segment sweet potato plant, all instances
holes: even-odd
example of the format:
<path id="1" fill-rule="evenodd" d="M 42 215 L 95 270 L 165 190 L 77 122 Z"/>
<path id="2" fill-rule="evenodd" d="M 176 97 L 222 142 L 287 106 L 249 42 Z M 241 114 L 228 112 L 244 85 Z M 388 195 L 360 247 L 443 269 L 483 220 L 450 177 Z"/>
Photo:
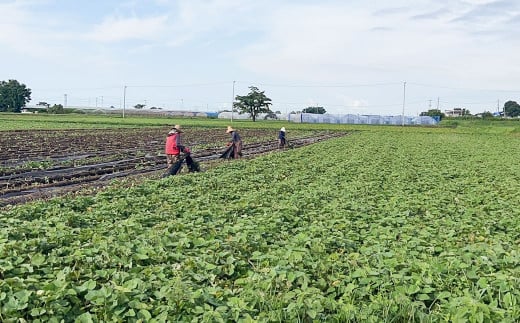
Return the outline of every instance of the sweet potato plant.
<path id="1" fill-rule="evenodd" d="M 0 218 L 0 320 L 4 322 L 32 321 L 49 322 L 69 321 L 86 322 L 117 321 L 142 322 L 256 322 L 280 321 L 285 322 L 402 322 L 406 321 L 495 322 L 513 322 L 520 317 L 520 201 L 518 197 L 520 138 L 516 135 L 455 132 L 441 129 L 429 131 L 387 131 L 379 128 L 375 131 L 364 131 L 302 148 L 273 153 L 253 160 L 233 161 L 205 172 L 151 181 L 129 188 L 114 187 L 95 196 L 54 200 L 17 207 L 2 212 Z"/>

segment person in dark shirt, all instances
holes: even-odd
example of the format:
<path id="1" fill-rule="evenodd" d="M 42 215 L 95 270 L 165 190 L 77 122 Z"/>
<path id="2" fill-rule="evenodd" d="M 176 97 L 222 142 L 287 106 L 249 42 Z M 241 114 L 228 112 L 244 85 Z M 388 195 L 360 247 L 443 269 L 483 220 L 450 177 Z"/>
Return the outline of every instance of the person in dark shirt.
<path id="1" fill-rule="evenodd" d="M 278 137 L 278 148 L 281 149 L 285 148 L 286 144 L 286 131 L 285 127 L 282 127 L 279 132 Z"/>
<path id="2" fill-rule="evenodd" d="M 233 150 L 229 157 L 237 159 L 241 157 L 242 155 L 242 141 L 240 136 L 237 131 L 230 126 L 228 126 L 226 132 L 226 133 L 231 134 L 231 140 L 228 144 L 228 146 L 232 146 Z"/>

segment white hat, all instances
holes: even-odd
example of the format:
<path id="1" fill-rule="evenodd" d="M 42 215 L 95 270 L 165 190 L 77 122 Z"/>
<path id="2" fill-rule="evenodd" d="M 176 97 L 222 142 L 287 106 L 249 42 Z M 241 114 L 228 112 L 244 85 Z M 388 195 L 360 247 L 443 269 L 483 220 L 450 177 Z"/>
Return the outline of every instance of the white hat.
<path id="1" fill-rule="evenodd" d="M 284 128 L 283 126 L 280 130 L 280 131 L 285 132 L 286 132 L 285 126 Z"/>

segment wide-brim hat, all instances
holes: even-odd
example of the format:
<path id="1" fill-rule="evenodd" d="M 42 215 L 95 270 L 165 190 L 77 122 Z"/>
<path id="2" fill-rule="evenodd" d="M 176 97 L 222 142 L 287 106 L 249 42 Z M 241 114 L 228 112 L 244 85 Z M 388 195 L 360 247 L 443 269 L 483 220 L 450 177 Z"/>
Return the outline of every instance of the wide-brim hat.
<path id="1" fill-rule="evenodd" d="M 231 127 L 232 126 L 227 126 L 226 134 L 227 133 L 229 133 L 234 131 L 236 130 Z"/>
<path id="2" fill-rule="evenodd" d="M 179 133 L 183 133 L 183 130 L 182 130 L 180 125 L 176 125 L 167 133 L 170 134 Z"/>
<path id="3" fill-rule="evenodd" d="M 285 132 L 286 132 L 285 126 L 284 128 L 283 126 L 280 130 L 280 131 Z"/>

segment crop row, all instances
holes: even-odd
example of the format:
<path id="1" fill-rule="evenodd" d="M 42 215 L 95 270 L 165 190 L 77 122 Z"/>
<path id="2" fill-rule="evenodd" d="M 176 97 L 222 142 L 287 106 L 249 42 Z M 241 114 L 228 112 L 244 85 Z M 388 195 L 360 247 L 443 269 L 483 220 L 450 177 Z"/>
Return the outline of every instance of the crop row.
<path id="1" fill-rule="evenodd" d="M 0 159 L 0 166 L 7 168 L 13 165 L 18 166 L 31 162 L 39 162 L 51 164 L 95 157 L 91 155 L 105 156 L 119 153 L 123 154 L 138 155 L 163 153 L 164 147 L 164 141 L 169 128 L 154 128 L 120 129 L 72 130 L 9 131 L 3 132 L 0 138 L 0 148 L 3 153 Z M 224 147 L 230 136 L 221 129 L 187 128 L 183 142 L 196 150 L 207 148 Z M 276 140 L 277 134 L 275 130 L 266 130 L 244 129 L 242 135 L 245 143 Z M 310 131 L 293 131 L 290 138 L 296 138 L 309 135 Z"/>
<path id="2" fill-rule="evenodd" d="M 163 154 L 164 142 L 157 138 L 163 138 L 167 129 L 151 128 L 140 128 L 136 129 L 98 129 L 94 131 L 77 130 L 37 131 L 6 131 L 0 142 L 0 147 L 4 153 L 0 161 L 0 201 L 0 206 L 53 196 L 60 196 L 66 193 L 93 186 L 98 187 L 106 185 L 110 179 L 146 173 L 151 175 L 164 168 L 166 160 Z M 224 144 L 230 138 L 222 129 L 186 128 L 184 143 L 191 148 L 197 161 L 216 160 L 225 149 Z M 249 157 L 276 149 L 276 130 L 240 129 L 244 140 L 244 157 Z M 343 136 L 344 132 L 306 131 L 290 131 L 290 146 L 298 147 L 337 136 Z M 23 151 L 17 151 L 17 147 L 25 147 Z"/>
<path id="3" fill-rule="evenodd" d="M 364 132 L 303 148 L 219 166 L 206 172 L 152 181 L 127 189 L 110 189 L 95 196 L 30 204 L 4 212 L 0 217 L 0 321 L 66 321 L 208 321 L 433 321 L 472 322 L 495 321 L 514 322 L 520 315 L 520 236 L 519 201 L 516 196 L 519 170 L 518 138 L 476 134 Z"/>

